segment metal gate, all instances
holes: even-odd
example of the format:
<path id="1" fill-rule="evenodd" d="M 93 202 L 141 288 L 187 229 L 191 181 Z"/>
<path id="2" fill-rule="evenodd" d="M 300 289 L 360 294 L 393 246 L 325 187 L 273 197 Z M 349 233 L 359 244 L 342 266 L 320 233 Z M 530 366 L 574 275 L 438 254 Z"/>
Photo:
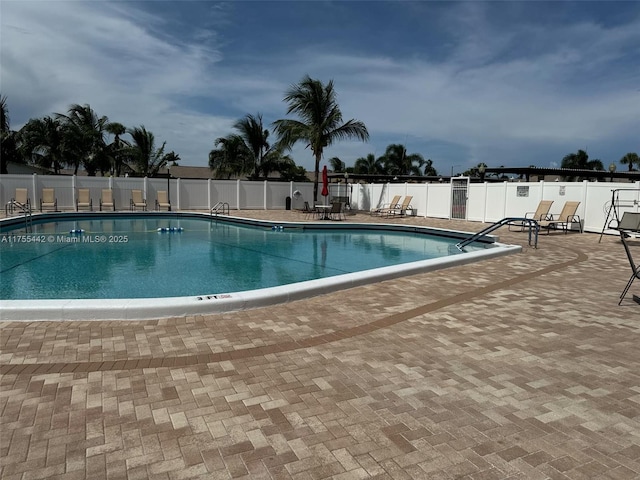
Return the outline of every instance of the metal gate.
<path id="1" fill-rule="evenodd" d="M 450 219 L 461 219 L 466 220 L 467 216 L 467 206 L 469 177 L 457 177 L 451 179 L 451 189 L 452 195 Z"/>

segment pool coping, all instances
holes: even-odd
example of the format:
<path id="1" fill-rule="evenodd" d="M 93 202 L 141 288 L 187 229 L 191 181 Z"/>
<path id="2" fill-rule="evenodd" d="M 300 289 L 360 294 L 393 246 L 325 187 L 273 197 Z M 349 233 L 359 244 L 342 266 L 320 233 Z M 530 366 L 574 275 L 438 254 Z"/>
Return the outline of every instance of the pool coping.
<path id="1" fill-rule="evenodd" d="M 490 243 L 496 247 L 456 255 L 355 272 L 326 278 L 255 290 L 184 297 L 113 299 L 2 300 L 0 308 L 0 321 L 115 320 L 142 320 L 223 313 L 251 309 L 293 301 L 405 276 L 447 268 L 521 252 L 522 246 L 499 243 L 497 237 L 488 235 L 480 238 L 480 243 Z M 278 222 L 250 219 L 233 216 L 213 216 L 199 212 L 57 212 L 37 214 L 32 217 L 34 221 L 56 219 L 64 220 L 89 216 L 94 218 L 144 216 L 163 216 L 187 218 L 209 218 L 214 221 L 272 228 L 313 230 L 322 229 L 372 229 L 431 234 L 463 239 L 474 233 L 403 224 L 332 222 Z M 16 217 L 0 220 L 0 227 L 16 224 Z"/>

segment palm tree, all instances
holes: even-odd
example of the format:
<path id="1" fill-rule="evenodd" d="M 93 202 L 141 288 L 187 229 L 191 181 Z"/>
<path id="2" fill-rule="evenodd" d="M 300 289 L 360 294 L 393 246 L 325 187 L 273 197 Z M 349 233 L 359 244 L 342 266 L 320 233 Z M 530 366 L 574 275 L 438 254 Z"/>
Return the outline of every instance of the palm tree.
<path id="1" fill-rule="evenodd" d="M 253 164 L 251 175 L 252 178 L 256 179 L 260 177 L 261 167 L 270 150 L 270 146 L 268 142 L 269 131 L 263 127 L 263 123 L 262 116 L 259 112 L 256 116 L 249 114 L 242 119 L 236 122 L 233 127 L 239 132 L 238 135 L 243 141 L 251 157 L 251 161 Z"/>
<path id="2" fill-rule="evenodd" d="M 58 120 L 47 116 L 41 119 L 31 119 L 21 129 L 19 133 L 20 137 L 20 147 L 23 157 L 29 161 L 45 168 L 52 168 L 55 174 L 59 173 L 64 161 L 65 155 L 63 148 L 63 141 L 64 133 L 62 123 Z"/>
<path id="3" fill-rule="evenodd" d="M 598 159 L 590 160 L 586 151 L 580 149 L 577 153 L 572 153 L 565 156 L 562 161 L 561 168 L 590 170 L 604 170 L 602 162 Z M 572 177 L 566 177 L 569 181 Z"/>
<path id="4" fill-rule="evenodd" d="M 0 95 L 0 174 L 8 174 L 7 166 L 8 162 L 23 162 L 22 158 L 19 153 L 18 148 L 18 134 L 10 129 L 10 122 L 6 95 L 5 97 Z"/>
<path id="5" fill-rule="evenodd" d="M 61 121 L 65 132 L 64 138 L 65 152 L 68 156 L 67 161 L 74 166 L 74 174 L 76 174 L 81 163 L 89 175 L 94 175 L 98 169 L 104 170 L 108 169 L 109 158 L 107 153 L 104 135 L 108 120 L 106 116 L 99 117 L 88 104 L 82 105 L 74 104 L 70 106 L 67 114 L 55 114 L 56 118 Z"/>
<path id="6" fill-rule="evenodd" d="M 179 154 L 177 154 L 173 151 L 171 151 L 164 155 L 163 160 L 166 166 L 178 166 L 178 162 L 181 160 Z"/>
<path id="7" fill-rule="evenodd" d="M 251 160 L 251 153 L 248 149 L 242 137 L 235 134 L 216 139 L 215 144 L 218 148 L 210 151 L 209 156 L 209 166 L 214 172 L 214 177 L 220 179 L 224 178 L 229 179 L 233 176 L 240 176 L 250 172 L 254 165 Z"/>
<path id="8" fill-rule="evenodd" d="M 633 152 L 629 152 L 619 160 L 621 164 L 627 164 L 628 166 L 628 170 L 630 171 L 634 171 L 633 167 L 636 163 L 640 169 L 640 158 L 637 153 Z"/>
<path id="9" fill-rule="evenodd" d="M 314 198 L 317 198 L 319 178 L 320 162 L 325 148 L 339 140 L 355 138 L 364 141 L 368 141 L 369 135 L 363 122 L 352 119 L 343 123 L 342 114 L 337 102 L 337 97 L 332 80 L 325 86 L 321 81 L 313 79 L 306 75 L 299 84 L 293 85 L 285 94 L 284 101 L 288 103 L 287 114 L 296 114 L 301 120 L 284 119 L 274 122 L 275 128 L 282 144 L 286 148 L 290 148 L 299 141 L 304 141 L 315 157 Z"/>
<path id="10" fill-rule="evenodd" d="M 336 173 L 340 173 L 345 171 L 346 169 L 346 165 L 345 163 L 341 161 L 339 157 L 331 157 L 333 158 L 329 159 L 329 164 L 332 171 Z"/>
<path id="11" fill-rule="evenodd" d="M 383 157 L 383 161 L 386 173 L 390 175 L 416 175 L 418 176 L 422 174 L 422 166 L 426 163 L 421 154 L 407 154 L 406 148 L 400 144 L 390 144 L 387 148 Z"/>
<path id="12" fill-rule="evenodd" d="M 143 176 L 155 176 L 160 168 L 165 167 L 164 153 L 165 141 L 159 149 L 155 149 L 155 138 L 152 132 L 146 130 L 145 126 L 141 126 L 126 130 L 132 138 L 132 143 L 126 150 L 131 162 L 131 165 L 137 173 Z"/>
<path id="13" fill-rule="evenodd" d="M 120 176 L 126 157 L 124 148 L 128 146 L 120 137 L 126 133 L 126 128 L 123 124 L 116 122 L 110 122 L 105 127 L 106 132 L 114 136 L 113 141 L 108 146 L 108 152 L 110 157 L 111 163 L 110 171 L 112 175 Z"/>
<path id="14" fill-rule="evenodd" d="M 423 169 L 425 177 L 426 176 L 436 176 L 438 175 L 437 171 L 433 165 L 433 161 L 431 159 L 427 159 L 424 164 L 424 169 Z"/>
<path id="15" fill-rule="evenodd" d="M 384 169 L 381 157 L 376 159 L 374 154 L 370 153 L 365 157 L 361 157 L 356 160 L 354 166 L 354 173 L 361 174 L 381 174 Z"/>

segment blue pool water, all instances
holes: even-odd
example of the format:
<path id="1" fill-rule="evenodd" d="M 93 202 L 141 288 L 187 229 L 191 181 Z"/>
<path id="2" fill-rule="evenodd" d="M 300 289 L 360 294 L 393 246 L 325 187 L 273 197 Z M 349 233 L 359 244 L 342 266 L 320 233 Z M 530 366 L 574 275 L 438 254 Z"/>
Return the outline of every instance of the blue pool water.
<path id="1" fill-rule="evenodd" d="M 31 233 L 4 231 L 0 234 L 0 298 L 16 300 L 39 299 L 78 299 L 147 298 L 204 295 L 251 290 L 294 283 L 455 254 L 455 248 L 451 248 L 459 239 L 421 234 L 363 229 L 306 230 L 286 227 L 282 230 L 199 219 L 156 216 L 152 218 L 126 218 L 53 221 L 34 225 Z M 167 232 L 157 229 L 174 229 Z"/>

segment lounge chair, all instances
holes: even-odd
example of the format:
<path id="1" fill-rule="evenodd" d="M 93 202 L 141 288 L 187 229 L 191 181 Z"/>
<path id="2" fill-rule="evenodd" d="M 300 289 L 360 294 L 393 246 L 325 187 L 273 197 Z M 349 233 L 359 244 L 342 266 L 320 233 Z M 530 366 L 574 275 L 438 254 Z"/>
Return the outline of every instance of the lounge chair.
<path id="1" fill-rule="evenodd" d="M 100 211 L 104 209 L 111 209 L 115 212 L 115 203 L 113 199 L 113 194 L 111 189 L 103 189 L 102 192 L 100 202 Z"/>
<path id="2" fill-rule="evenodd" d="M 54 188 L 42 188 L 42 195 L 40 201 L 40 209 L 41 213 L 44 209 L 55 211 L 59 211 L 57 209 L 57 199 L 55 196 L 55 192 Z"/>
<path id="3" fill-rule="evenodd" d="M 405 197 L 402 203 L 393 208 L 388 209 L 386 213 L 387 217 L 397 215 L 402 216 L 406 215 L 407 210 L 412 210 L 413 214 L 413 208 L 411 205 L 411 203 L 413 196 L 405 196 Z"/>
<path id="4" fill-rule="evenodd" d="M 628 292 L 632 284 L 635 279 L 640 278 L 640 264 L 636 265 L 634 262 L 629 246 L 625 238 L 629 236 L 624 230 L 620 230 L 621 241 L 623 245 L 626 252 L 627 257 L 631 267 L 632 274 L 623 291 L 620 297 L 618 305 L 622 304 L 622 301 Z"/>
<path id="5" fill-rule="evenodd" d="M 20 210 L 23 210 L 30 213 L 31 207 L 30 200 L 28 196 L 28 188 L 15 188 L 15 196 L 11 198 L 9 202 L 6 204 L 5 213 L 13 213 L 16 207 Z"/>
<path id="6" fill-rule="evenodd" d="M 393 209 L 397 207 L 400 202 L 401 196 L 402 195 L 395 195 L 389 204 L 386 204 L 371 211 L 371 215 L 381 215 L 385 214 L 391 209 Z"/>
<path id="7" fill-rule="evenodd" d="M 76 211 L 79 211 L 80 208 L 87 208 L 92 212 L 92 200 L 90 196 L 90 190 L 86 188 L 82 188 L 77 190 L 76 205 Z"/>
<path id="8" fill-rule="evenodd" d="M 143 197 L 141 190 L 132 190 L 131 193 L 130 209 L 135 211 L 137 208 L 141 208 L 145 212 L 147 208 L 146 200 Z"/>
<path id="9" fill-rule="evenodd" d="M 526 212 L 524 218 L 536 220 L 538 222 L 545 220 L 551 220 L 552 218 L 549 213 L 551 207 L 554 201 L 542 200 L 539 204 L 535 212 Z M 509 224 L 509 230 L 511 230 L 511 226 L 515 226 L 520 227 L 522 231 L 525 226 L 525 222 L 514 222 Z"/>
<path id="10" fill-rule="evenodd" d="M 171 205 L 168 199 L 167 192 L 168 191 L 158 191 L 157 193 L 156 206 L 156 210 L 165 209 L 168 211 L 172 210 L 171 209 Z"/>
<path id="11" fill-rule="evenodd" d="M 582 233 L 582 225 L 580 217 L 576 213 L 580 202 L 574 201 L 567 201 L 563 207 L 562 211 L 558 216 L 552 215 L 550 219 L 538 221 L 540 228 L 546 228 L 549 234 L 552 228 L 555 229 L 562 228 L 566 234 L 570 226 L 577 221 L 579 225 L 580 232 Z"/>

